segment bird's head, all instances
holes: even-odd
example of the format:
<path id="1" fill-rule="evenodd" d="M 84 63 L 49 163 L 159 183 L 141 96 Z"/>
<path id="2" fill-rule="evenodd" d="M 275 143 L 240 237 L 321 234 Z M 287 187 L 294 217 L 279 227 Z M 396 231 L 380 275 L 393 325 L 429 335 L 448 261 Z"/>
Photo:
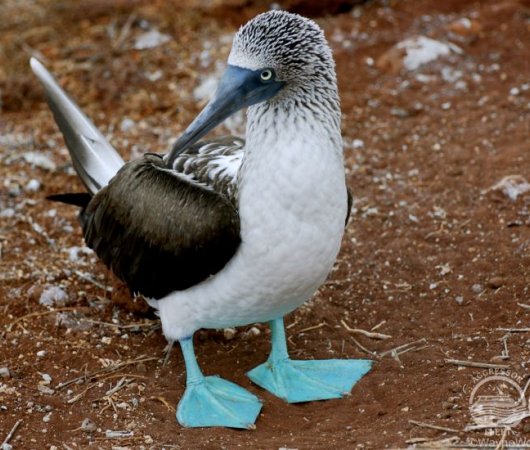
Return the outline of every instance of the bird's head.
<path id="1" fill-rule="evenodd" d="M 228 60 L 228 65 L 218 85 L 216 93 L 212 99 L 176 142 L 166 160 L 169 167 L 178 155 L 231 115 L 243 108 L 282 97 L 301 87 L 310 90 L 316 84 L 327 85 L 335 88 L 336 82 L 333 58 L 329 47 L 322 31 L 316 23 L 304 17 L 282 11 L 271 11 L 257 16 L 242 27 L 236 34 Z"/>
<path id="2" fill-rule="evenodd" d="M 334 80 L 334 63 L 331 51 L 320 27 L 313 21 L 298 15 L 281 11 L 271 11 L 259 15 L 242 27 L 236 35 L 232 47 L 228 60 L 229 66 L 258 72 L 262 79 L 281 82 L 286 87 L 310 83 L 331 75 Z"/>

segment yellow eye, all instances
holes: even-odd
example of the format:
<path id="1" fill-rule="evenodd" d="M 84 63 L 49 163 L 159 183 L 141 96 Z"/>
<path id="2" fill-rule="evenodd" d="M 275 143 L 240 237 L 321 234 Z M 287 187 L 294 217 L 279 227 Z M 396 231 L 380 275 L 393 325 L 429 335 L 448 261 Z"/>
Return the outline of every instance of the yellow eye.
<path id="1" fill-rule="evenodd" d="M 272 79 L 273 75 L 273 71 L 269 69 L 266 69 L 262 71 L 260 75 L 261 80 L 266 81 L 268 81 Z"/>

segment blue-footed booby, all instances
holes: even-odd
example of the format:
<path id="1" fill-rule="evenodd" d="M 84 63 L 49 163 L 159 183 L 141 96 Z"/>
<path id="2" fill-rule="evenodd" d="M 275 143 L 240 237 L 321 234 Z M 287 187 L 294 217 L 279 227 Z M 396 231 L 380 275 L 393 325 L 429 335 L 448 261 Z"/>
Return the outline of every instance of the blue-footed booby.
<path id="1" fill-rule="evenodd" d="M 221 426 L 252 429 L 262 405 L 258 397 L 239 386 L 216 376 L 204 376 L 195 359 L 192 336 L 197 329 L 241 326 L 257 322 L 270 322 L 273 346 L 267 361 L 247 373 L 253 382 L 290 403 L 335 398 L 345 395 L 370 368 L 369 360 L 291 360 L 288 354 L 282 317 L 310 299 L 330 273 L 338 253 L 349 212 L 349 194 L 346 186 L 340 125 L 341 114 L 333 56 L 322 31 L 312 20 L 282 11 L 272 11 L 258 15 L 236 32 L 226 69 L 213 98 L 177 140 L 167 155 L 148 154 L 127 164 L 62 89 L 40 62 L 32 58 L 31 67 L 43 85 L 51 108 L 64 137 L 77 172 L 86 187 L 88 193 L 56 195 L 53 199 L 81 206 L 80 219 L 86 242 L 115 274 L 127 283 L 132 293 L 141 293 L 158 311 L 166 339 L 180 342 L 187 373 L 186 389 L 177 409 L 177 421 L 187 427 Z M 241 108 L 247 108 L 246 140 L 230 137 L 200 142 L 201 137 Z"/>

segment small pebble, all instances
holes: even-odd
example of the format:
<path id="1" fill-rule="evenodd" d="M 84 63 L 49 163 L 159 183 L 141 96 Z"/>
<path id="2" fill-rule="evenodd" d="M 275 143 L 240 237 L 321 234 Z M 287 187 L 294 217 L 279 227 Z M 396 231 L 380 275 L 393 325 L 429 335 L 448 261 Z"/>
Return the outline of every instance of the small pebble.
<path id="1" fill-rule="evenodd" d="M 260 335 L 261 332 L 259 328 L 253 326 L 248 330 L 245 332 L 241 334 L 242 339 L 245 340 L 249 339 L 256 336 Z"/>
<path id="2" fill-rule="evenodd" d="M 132 119 L 128 118 L 124 118 L 121 122 L 120 126 L 120 130 L 124 132 L 126 132 L 133 128 L 135 126 L 135 122 Z"/>
<path id="3" fill-rule="evenodd" d="M 94 422 L 88 418 L 85 418 L 82 422 L 80 427 L 82 431 L 89 433 L 96 431 L 97 428 Z"/>
<path id="4" fill-rule="evenodd" d="M 233 339 L 236 335 L 237 334 L 237 330 L 234 328 L 225 328 L 223 331 L 225 339 L 228 340 L 229 340 Z"/>
<path id="5" fill-rule="evenodd" d="M 47 395 L 51 395 L 55 393 L 55 390 L 48 387 L 49 386 L 43 385 L 38 385 L 38 391 L 42 393 Z"/>
<path id="6" fill-rule="evenodd" d="M 36 353 L 37 357 L 41 358 L 45 356 L 47 352 L 45 350 L 41 350 Z"/>
<path id="7" fill-rule="evenodd" d="M 484 287 L 480 284 L 474 284 L 471 289 L 474 293 L 479 294 L 484 290 Z"/>
<path id="8" fill-rule="evenodd" d="M 39 190 L 41 186 L 41 182 L 35 179 L 31 179 L 26 185 L 25 187 L 26 191 L 33 192 L 35 192 Z"/>
<path id="9" fill-rule="evenodd" d="M 0 367 L 0 377 L 3 378 L 10 378 L 11 376 L 11 374 L 8 368 L 9 367 Z"/>
<path id="10" fill-rule="evenodd" d="M 464 301 L 464 298 L 461 296 L 457 296 L 455 299 L 455 301 L 458 303 L 456 304 L 462 305 Z"/>
<path id="11" fill-rule="evenodd" d="M 52 377 L 48 374 L 44 373 L 41 373 L 41 376 L 44 382 L 44 384 L 48 384 L 52 381 Z"/>
<path id="12" fill-rule="evenodd" d="M 14 216 L 15 214 L 15 210 L 12 208 L 7 208 L 1 211 L 0 212 L 0 218 L 9 218 Z"/>
<path id="13" fill-rule="evenodd" d="M 397 107 L 393 107 L 390 112 L 391 112 L 392 115 L 401 118 L 406 118 L 410 117 L 411 114 L 406 109 Z"/>
<path id="14" fill-rule="evenodd" d="M 364 141 L 360 139 L 353 139 L 352 143 L 352 147 L 355 149 L 364 148 Z"/>
<path id="15" fill-rule="evenodd" d="M 504 280 L 500 277 L 492 277 L 492 278 L 488 280 L 487 285 L 489 288 L 493 289 L 497 289 L 504 285 Z"/>
<path id="16" fill-rule="evenodd" d="M 43 422 L 48 423 L 51 419 L 52 412 L 47 413 L 44 417 L 42 418 Z"/>
<path id="17" fill-rule="evenodd" d="M 53 306 L 57 305 L 60 306 L 64 306 L 68 302 L 69 298 L 67 293 L 61 287 L 57 286 L 49 286 L 44 290 L 40 296 L 39 303 L 44 306 Z"/>

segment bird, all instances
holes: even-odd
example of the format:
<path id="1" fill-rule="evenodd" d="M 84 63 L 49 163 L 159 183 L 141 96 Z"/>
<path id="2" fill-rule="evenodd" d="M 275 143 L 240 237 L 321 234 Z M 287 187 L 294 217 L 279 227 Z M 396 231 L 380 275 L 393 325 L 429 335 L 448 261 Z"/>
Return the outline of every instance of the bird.
<path id="1" fill-rule="evenodd" d="M 346 184 L 341 129 L 341 113 L 334 59 L 322 29 L 310 19 L 286 11 L 272 10 L 255 16 L 236 32 L 226 66 L 214 96 L 165 154 L 149 153 L 126 163 L 38 60 L 32 57 L 30 65 L 43 86 L 50 108 L 63 135 L 75 169 L 87 192 L 56 194 L 49 198 L 80 207 L 79 219 L 86 243 L 111 270 L 126 283 L 133 294 L 140 294 L 157 310 L 166 340 L 180 343 L 186 370 L 186 388 L 177 408 L 176 419 L 183 427 L 224 427 L 253 429 L 263 402 L 248 390 L 217 376 L 205 376 L 195 358 L 193 335 L 198 329 L 219 329 L 268 322 L 271 329 L 271 352 L 265 361 L 247 373 L 253 383 L 292 404 L 347 396 L 357 381 L 371 369 L 371 359 L 294 360 L 289 357 L 283 317 L 313 297 L 334 266 L 351 208 L 351 198 Z M 200 140 L 232 114 L 246 107 L 247 114 L 245 139 L 228 137 Z"/>

